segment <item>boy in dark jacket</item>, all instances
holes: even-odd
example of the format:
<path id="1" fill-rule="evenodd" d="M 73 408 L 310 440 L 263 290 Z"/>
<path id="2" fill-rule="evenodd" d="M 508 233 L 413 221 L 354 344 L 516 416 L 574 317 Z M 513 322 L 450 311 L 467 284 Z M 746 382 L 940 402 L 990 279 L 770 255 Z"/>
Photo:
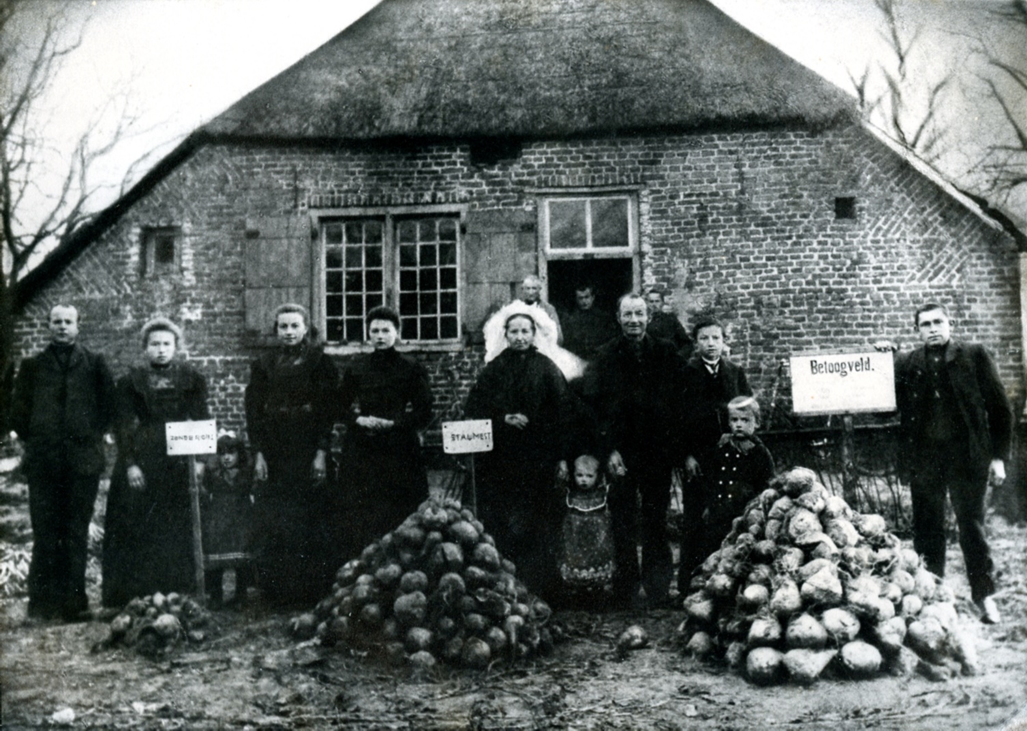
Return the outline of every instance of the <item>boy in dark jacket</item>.
<path id="1" fill-rule="evenodd" d="M 693 331 L 695 350 L 684 371 L 686 427 L 685 434 L 688 455 L 685 461 L 686 478 L 691 481 L 685 485 L 685 497 L 680 526 L 681 532 L 679 575 L 679 591 L 683 591 L 695 566 L 705 558 L 698 543 L 701 518 L 705 508 L 700 487 L 703 476 L 707 473 L 721 436 L 728 431 L 726 405 L 737 396 L 752 396 L 752 391 L 741 368 L 724 357 L 725 348 L 723 324 L 710 316 L 695 320 Z"/>
<path id="2" fill-rule="evenodd" d="M 767 487 L 774 474 L 774 462 L 770 452 L 754 433 L 759 425 L 760 411 L 758 402 L 752 396 L 737 396 L 727 404 L 728 432 L 722 435 L 707 465 L 702 483 L 705 508 L 698 543 L 700 556 L 705 557 L 718 549 L 725 536 L 730 532 L 734 518 L 741 515 L 747 503 Z"/>

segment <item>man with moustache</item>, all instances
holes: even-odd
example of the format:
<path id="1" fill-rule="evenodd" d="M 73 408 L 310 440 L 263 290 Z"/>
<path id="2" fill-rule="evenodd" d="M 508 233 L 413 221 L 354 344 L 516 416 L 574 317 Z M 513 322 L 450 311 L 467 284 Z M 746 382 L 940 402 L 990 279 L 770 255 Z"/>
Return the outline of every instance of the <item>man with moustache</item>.
<path id="1" fill-rule="evenodd" d="M 621 335 L 602 346 L 583 376 L 582 395 L 596 417 L 598 440 L 608 473 L 615 480 L 609 498 L 615 549 L 614 599 L 618 604 L 638 607 L 663 605 L 667 602 L 673 567 L 666 526 L 672 470 L 685 455 L 681 441 L 684 363 L 670 342 L 647 335 L 648 312 L 645 300 L 639 294 L 627 294 L 617 304 Z M 640 570 L 637 555 L 637 537 L 641 525 L 642 559 Z M 646 593 L 644 601 L 639 594 L 640 584 Z"/>

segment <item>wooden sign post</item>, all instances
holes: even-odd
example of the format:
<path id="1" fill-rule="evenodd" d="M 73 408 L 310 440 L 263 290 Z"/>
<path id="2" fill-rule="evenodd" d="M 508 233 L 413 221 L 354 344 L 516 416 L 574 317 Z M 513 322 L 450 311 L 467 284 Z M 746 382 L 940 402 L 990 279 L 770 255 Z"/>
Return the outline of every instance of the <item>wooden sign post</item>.
<path id="1" fill-rule="evenodd" d="M 196 454 L 216 454 L 217 437 L 215 420 L 175 422 L 166 423 L 167 455 L 172 456 L 188 456 L 189 487 L 191 504 L 193 549 L 195 572 L 196 595 L 202 606 L 206 604 L 205 586 L 204 557 L 202 543 L 202 529 L 199 498 L 199 486 L 196 471 Z"/>
<path id="2" fill-rule="evenodd" d="M 853 413 L 893 412 L 897 409 L 894 380 L 894 363 L 892 353 L 875 352 L 847 354 L 816 354 L 792 356 L 790 360 L 793 410 L 797 415 L 822 415 L 841 414 L 843 423 L 842 438 L 843 498 L 851 504 L 855 504 L 857 478 L 855 466 L 855 457 Z"/>
<path id="3" fill-rule="evenodd" d="M 446 422 L 442 422 L 443 451 L 448 454 L 469 454 L 470 487 L 463 502 L 477 517 L 474 453 L 493 451 L 492 419 L 484 420 L 469 420 Z"/>

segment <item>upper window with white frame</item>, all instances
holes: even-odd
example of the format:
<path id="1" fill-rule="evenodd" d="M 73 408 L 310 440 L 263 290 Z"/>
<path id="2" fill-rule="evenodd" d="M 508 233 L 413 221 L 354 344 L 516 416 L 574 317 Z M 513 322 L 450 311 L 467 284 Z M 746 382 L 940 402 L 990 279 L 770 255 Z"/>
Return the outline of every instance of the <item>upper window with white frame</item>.
<path id="1" fill-rule="evenodd" d="M 459 216 L 454 214 L 430 214 L 402 215 L 387 213 L 382 215 L 322 219 L 320 224 L 323 255 L 323 288 L 326 341 L 335 344 L 356 344 L 366 341 L 365 314 L 382 303 L 396 308 L 401 317 L 401 337 L 406 342 L 453 341 L 459 339 L 459 253 L 460 235 Z"/>
<path id="2" fill-rule="evenodd" d="M 542 231 L 546 251 L 550 253 L 588 254 L 623 254 L 635 249 L 636 228 L 634 222 L 636 215 L 636 205 L 633 195 L 622 194 L 585 194 L 542 198 Z"/>

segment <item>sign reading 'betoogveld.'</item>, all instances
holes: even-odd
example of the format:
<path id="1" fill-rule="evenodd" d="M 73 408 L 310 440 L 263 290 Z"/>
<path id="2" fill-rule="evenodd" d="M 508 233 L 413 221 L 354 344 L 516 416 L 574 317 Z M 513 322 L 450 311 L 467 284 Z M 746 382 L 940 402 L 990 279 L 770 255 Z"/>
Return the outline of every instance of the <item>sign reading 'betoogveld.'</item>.
<path id="1" fill-rule="evenodd" d="M 197 421 L 171 422 L 166 423 L 166 432 L 167 452 L 169 456 L 207 454 L 216 454 L 217 439 L 215 419 Z"/>
<path id="2" fill-rule="evenodd" d="M 790 360 L 793 408 L 796 414 L 823 414 L 892 411 L 896 409 L 893 357 L 891 353 L 870 352 L 851 354 L 824 354 L 792 356 Z"/>
<path id="3" fill-rule="evenodd" d="M 492 434 L 492 419 L 470 420 L 442 422 L 442 435 L 444 452 L 451 454 L 485 452 L 492 451 L 493 447 Z"/>

